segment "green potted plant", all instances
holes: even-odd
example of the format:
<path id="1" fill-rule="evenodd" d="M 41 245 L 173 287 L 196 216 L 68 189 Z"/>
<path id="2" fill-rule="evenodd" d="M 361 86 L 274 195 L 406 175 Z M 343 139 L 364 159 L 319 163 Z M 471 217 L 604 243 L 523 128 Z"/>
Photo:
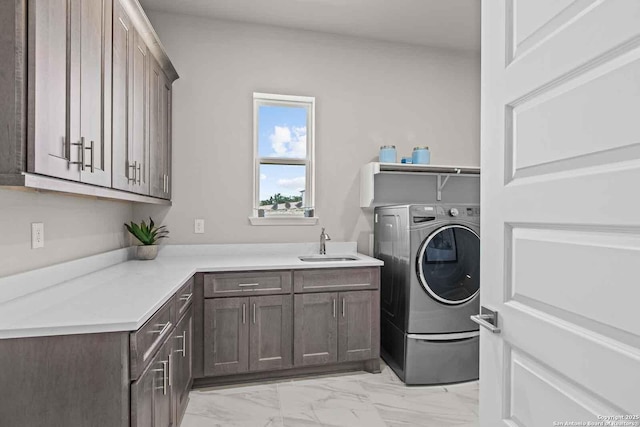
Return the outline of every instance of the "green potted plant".
<path id="1" fill-rule="evenodd" d="M 167 238 L 169 232 L 165 226 L 156 227 L 154 222 L 150 217 L 148 226 L 144 220 L 138 225 L 132 221 L 130 224 L 124 224 L 127 230 L 142 244 L 136 247 L 137 253 L 137 258 L 140 260 L 152 260 L 156 258 L 158 251 L 157 242 L 163 238 Z"/>

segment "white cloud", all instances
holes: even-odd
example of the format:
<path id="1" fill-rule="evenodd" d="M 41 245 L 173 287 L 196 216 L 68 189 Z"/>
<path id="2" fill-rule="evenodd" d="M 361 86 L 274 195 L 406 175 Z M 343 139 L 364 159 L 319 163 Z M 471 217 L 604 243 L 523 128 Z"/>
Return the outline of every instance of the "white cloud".
<path id="1" fill-rule="evenodd" d="M 289 179 L 282 178 L 277 181 L 278 186 L 288 189 L 298 191 L 305 189 L 305 176 L 300 176 L 302 177 L 297 177 Z"/>
<path id="2" fill-rule="evenodd" d="M 306 127 L 275 126 L 273 132 L 270 136 L 271 146 L 273 151 L 273 155 L 279 157 L 285 157 L 302 158 L 306 156 L 306 150 L 307 138 Z"/>
<path id="3" fill-rule="evenodd" d="M 260 174 L 260 180 L 266 180 L 267 178 L 268 177 L 264 174 Z"/>

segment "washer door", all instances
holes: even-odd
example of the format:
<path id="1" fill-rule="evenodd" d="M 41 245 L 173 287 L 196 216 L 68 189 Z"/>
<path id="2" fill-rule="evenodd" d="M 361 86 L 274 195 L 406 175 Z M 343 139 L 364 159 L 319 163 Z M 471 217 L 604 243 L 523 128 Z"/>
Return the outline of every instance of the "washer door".
<path id="1" fill-rule="evenodd" d="M 436 300 L 444 304 L 455 305 L 464 303 L 472 299 L 479 291 L 480 255 L 480 238 L 474 231 L 467 227 L 459 225 L 449 225 L 440 228 L 430 234 L 420 247 L 417 262 L 417 273 L 422 287 Z"/>

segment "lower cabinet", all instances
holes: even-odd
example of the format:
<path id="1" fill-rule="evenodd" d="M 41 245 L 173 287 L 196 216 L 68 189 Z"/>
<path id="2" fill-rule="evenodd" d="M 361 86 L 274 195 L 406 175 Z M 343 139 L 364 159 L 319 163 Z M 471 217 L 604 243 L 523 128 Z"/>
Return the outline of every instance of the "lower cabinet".
<path id="1" fill-rule="evenodd" d="M 251 322 L 249 330 L 249 371 L 275 370 L 288 368 L 292 366 L 292 295 L 272 295 L 270 296 L 253 297 L 249 299 L 251 314 Z"/>
<path id="2" fill-rule="evenodd" d="M 334 363 L 338 360 L 337 337 L 338 332 L 337 311 L 338 293 L 307 293 L 295 295 L 294 314 L 295 323 L 294 342 L 294 365 L 299 366 L 316 365 Z"/>
<path id="3" fill-rule="evenodd" d="M 158 319 L 163 319 L 163 315 L 172 304 L 182 304 L 182 300 L 177 302 L 171 301 L 157 312 L 141 330 L 149 334 L 158 335 L 159 348 L 144 367 L 142 373 L 131 383 L 131 427 L 178 427 L 188 403 L 188 397 L 192 382 L 193 315 L 193 306 L 190 305 L 182 311 L 183 315 L 167 333 L 161 333 L 168 328 L 167 323 L 163 323 Z M 153 349 L 157 348 L 154 343 L 149 343 L 147 352 L 153 354 Z M 173 325 L 174 318 L 168 322 L 169 327 Z M 139 329 L 134 335 L 138 341 Z M 146 329 L 148 325 L 156 327 Z M 176 309 L 172 313 L 180 311 Z"/>
<path id="4" fill-rule="evenodd" d="M 152 427 L 170 427 L 174 426 L 173 393 L 172 383 L 173 359 L 173 344 L 169 339 L 159 351 L 155 358 L 156 360 L 152 368 L 154 383 L 152 398 L 153 410 L 154 417 Z"/>
<path id="5" fill-rule="evenodd" d="M 340 309 L 338 320 L 338 362 L 357 361 L 379 358 L 379 291 L 354 291 L 352 292 L 342 292 L 338 294 Z"/>
<path id="6" fill-rule="evenodd" d="M 379 310 L 378 291 L 355 291 L 351 292 L 315 293 L 295 294 L 294 335 L 294 365 L 305 366 L 373 359 L 379 357 Z"/>
<path id="7" fill-rule="evenodd" d="M 213 273 L 203 274 L 195 291 L 203 303 L 196 303 L 196 333 L 201 337 L 202 349 L 194 355 L 195 377 L 196 387 L 225 383 L 233 380 L 232 376 L 238 375 L 238 380 L 254 379 L 319 372 L 341 369 L 362 369 L 379 373 L 379 269 L 375 267 L 362 268 L 312 269 L 282 271 Z"/>
<path id="8" fill-rule="evenodd" d="M 206 376 L 218 376 L 273 369 L 285 369 L 292 365 L 292 299 L 290 295 L 275 295 L 235 298 L 222 298 L 206 299 L 204 306 L 204 370 Z"/>
<path id="9" fill-rule="evenodd" d="M 180 422 L 185 412 L 192 383 L 192 353 L 193 345 L 192 341 L 193 333 L 193 310 L 191 307 L 178 323 L 173 336 L 174 344 L 172 362 L 172 371 L 173 379 L 172 383 L 175 413 L 176 425 Z"/>
<path id="10" fill-rule="evenodd" d="M 131 409 L 132 413 L 131 422 L 131 427 L 168 427 L 173 426 L 173 407 L 171 395 L 172 391 L 170 383 L 171 373 L 172 342 L 168 339 L 158 352 L 153 358 L 144 372 L 131 386 Z"/>

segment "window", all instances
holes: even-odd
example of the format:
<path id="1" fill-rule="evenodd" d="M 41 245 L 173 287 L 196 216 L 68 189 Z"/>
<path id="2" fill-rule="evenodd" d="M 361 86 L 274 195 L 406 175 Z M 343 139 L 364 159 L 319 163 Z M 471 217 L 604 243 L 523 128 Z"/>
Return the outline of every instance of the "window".
<path id="1" fill-rule="evenodd" d="M 274 224 L 283 225 L 317 224 L 314 206 L 314 132 L 315 98 L 309 97 L 254 93 L 254 150 L 255 172 L 254 187 L 254 211 L 250 222 L 255 225 Z"/>

